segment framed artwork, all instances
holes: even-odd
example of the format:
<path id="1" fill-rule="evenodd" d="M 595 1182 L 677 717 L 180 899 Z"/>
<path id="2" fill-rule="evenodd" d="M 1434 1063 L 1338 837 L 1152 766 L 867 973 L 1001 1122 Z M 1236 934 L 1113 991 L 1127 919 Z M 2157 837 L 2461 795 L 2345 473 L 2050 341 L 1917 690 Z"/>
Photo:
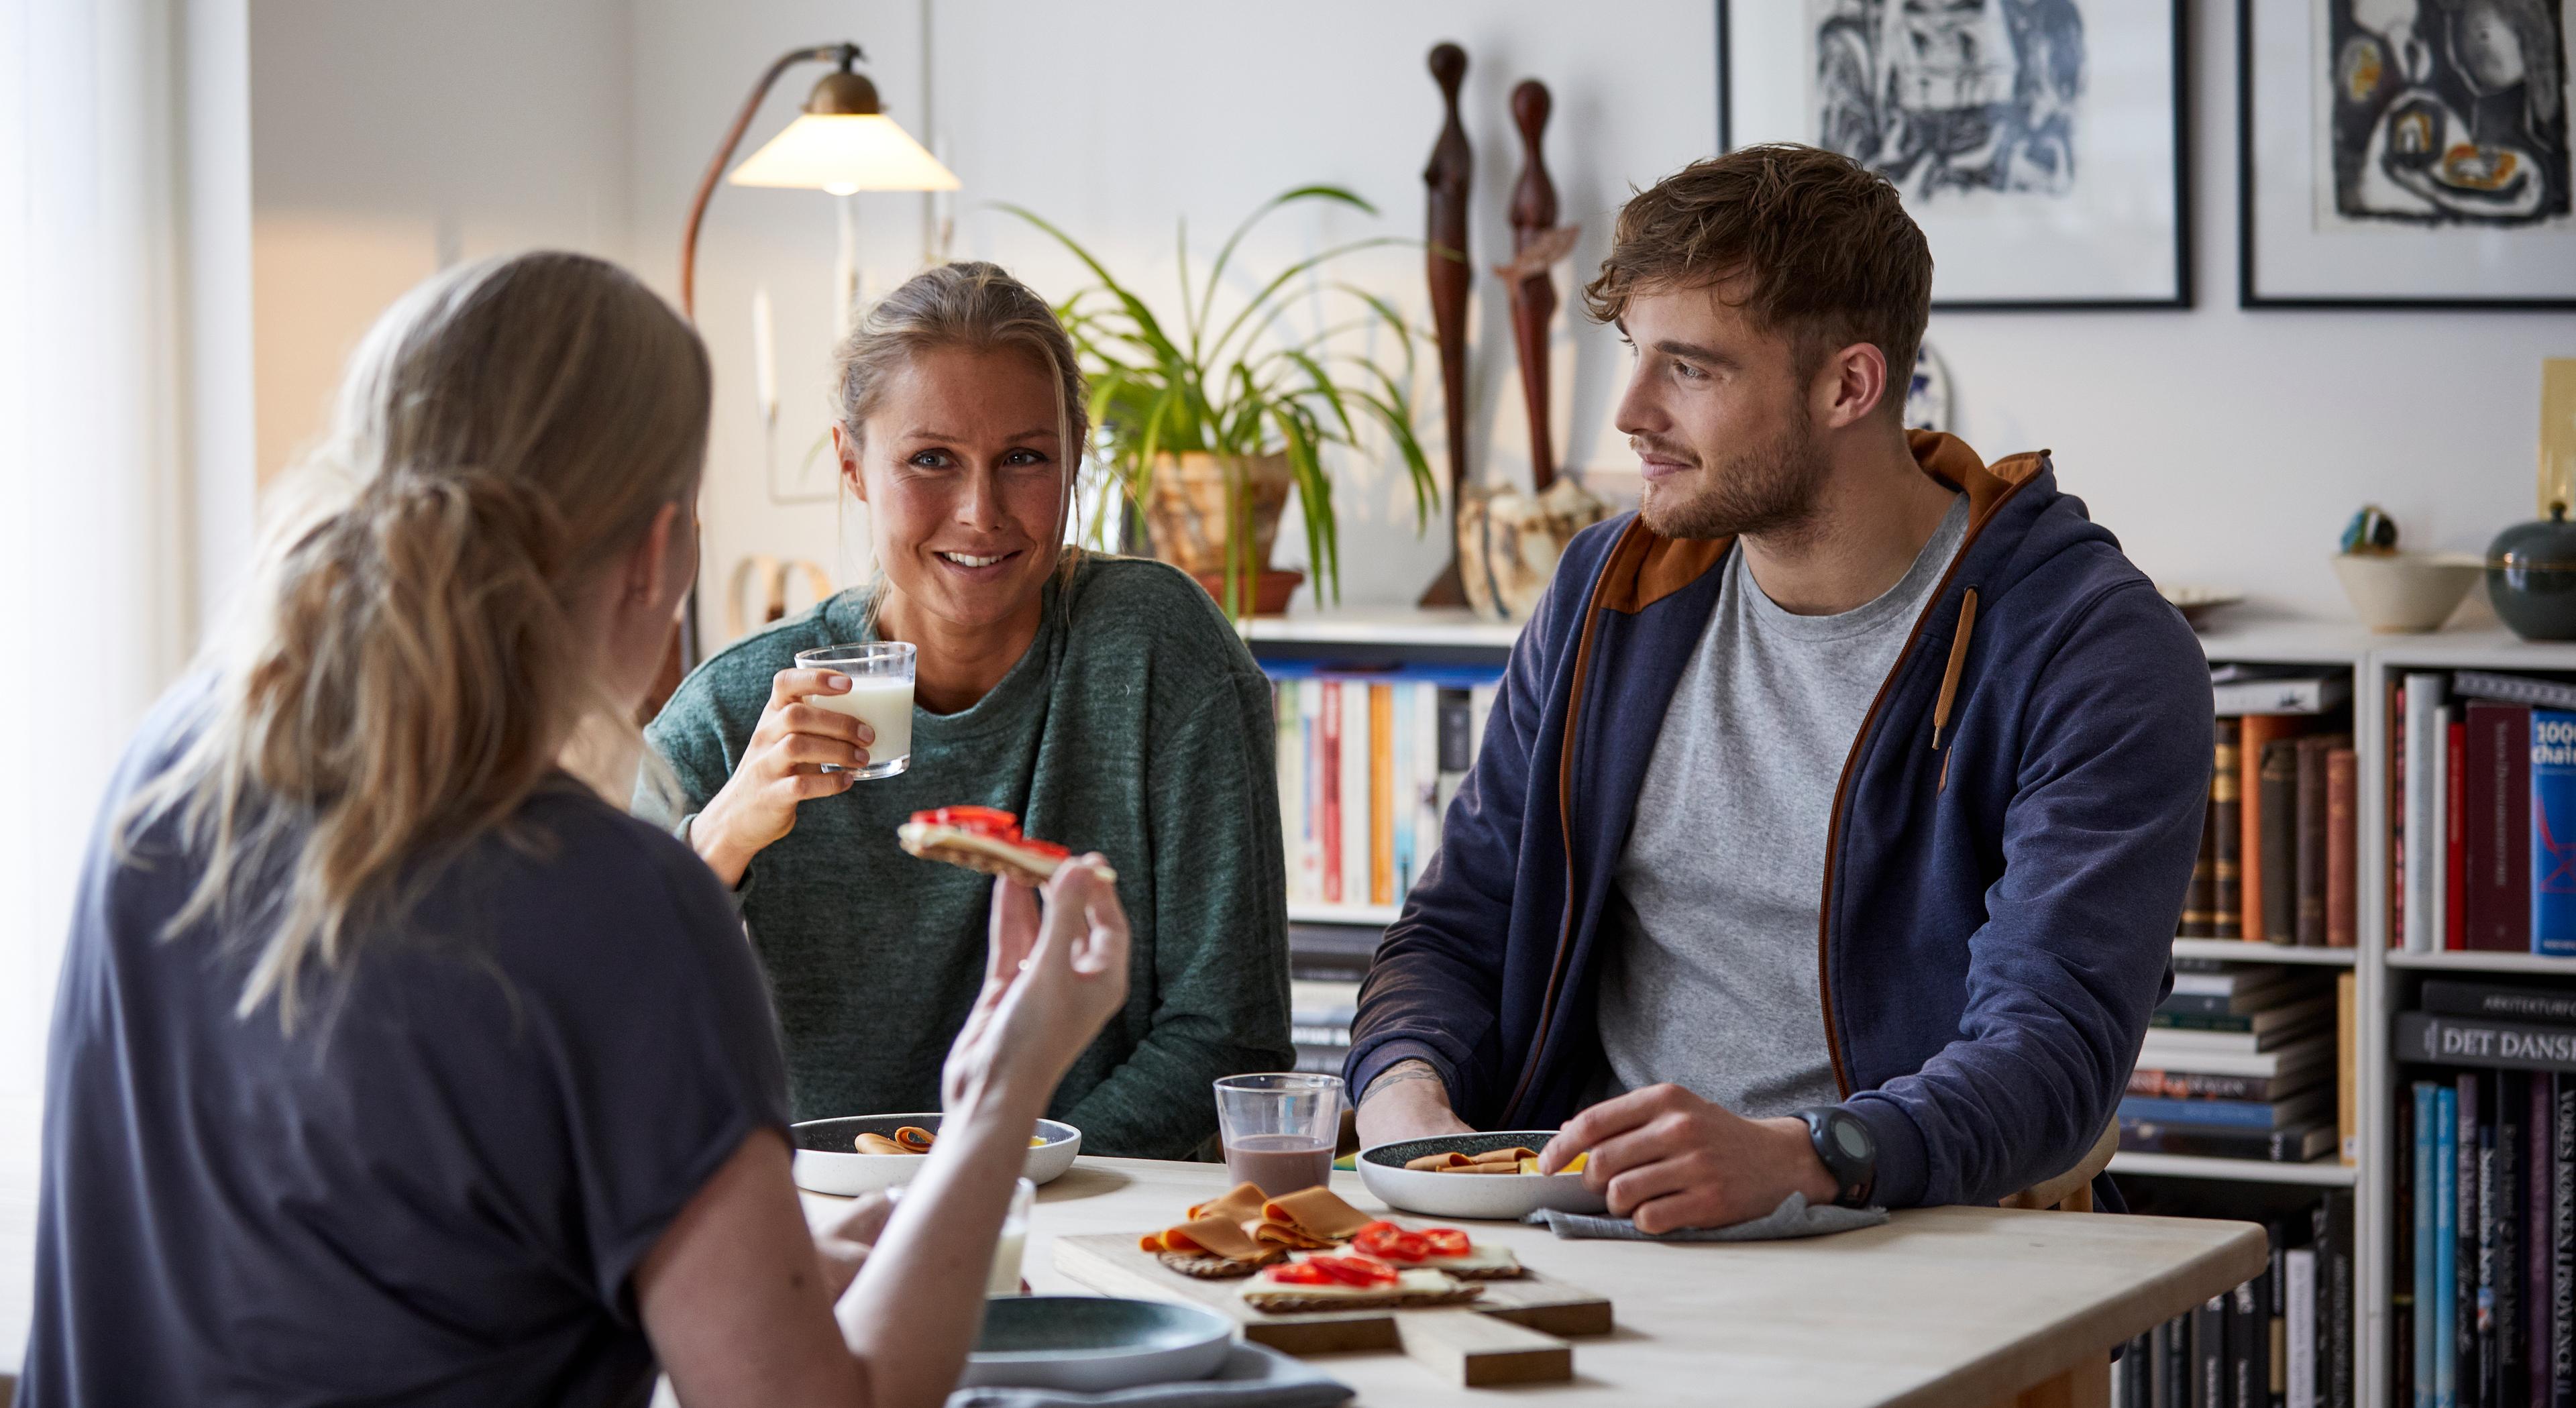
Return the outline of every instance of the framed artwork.
<path id="1" fill-rule="evenodd" d="M 2576 220 L 2571 220 L 2569 32 L 2576 0 L 2238 0 L 2240 301 L 2248 307 L 2520 309 L 2576 309 Z"/>
<path id="2" fill-rule="evenodd" d="M 2188 211 L 2184 0 L 1717 0 L 1719 147 L 1792 140 L 1838 150 L 1888 177 L 1927 236 L 1935 262 L 1935 309 L 2103 309 L 2188 307 L 2192 301 Z"/>

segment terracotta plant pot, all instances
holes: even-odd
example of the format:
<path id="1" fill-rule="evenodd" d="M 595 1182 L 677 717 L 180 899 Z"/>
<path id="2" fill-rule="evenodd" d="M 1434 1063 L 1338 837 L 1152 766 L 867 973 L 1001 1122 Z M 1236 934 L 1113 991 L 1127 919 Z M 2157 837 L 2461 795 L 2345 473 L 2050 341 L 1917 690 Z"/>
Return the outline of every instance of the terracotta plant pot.
<path id="1" fill-rule="evenodd" d="M 1302 571 L 1271 569 L 1259 573 L 1253 584 L 1251 616 L 1285 616 L 1294 593 L 1306 580 Z M 1227 601 L 1225 577 L 1222 571 L 1193 574 L 1194 579 L 1231 614 L 1232 604 Z"/>
<path id="2" fill-rule="evenodd" d="M 1157 556 L 1202 579 L 1214 574 L 1220 591 L 1235 522 L 1229 487 L 1239 478 L 1249 502 L 1249 517 L 1254 536 L 1251 569 L 1266 573 L 1293 476 L 1285 453 L 1236 458 L 1201 452 L 1157 457 L 1144 511 Z"/>
<path id="3" fill-rule="evenodd" d="M 1461 495 L 1458 522 L 1460 571 L 1471 608 L 1483 616 L 1527 621 L 1572 536 L 1608 516 L 1608 506 L 1570 478 L 1559 478 L 1543 493 L 1535 496 L 1513 488 L 1497 490 L 1470 489 Z"/>

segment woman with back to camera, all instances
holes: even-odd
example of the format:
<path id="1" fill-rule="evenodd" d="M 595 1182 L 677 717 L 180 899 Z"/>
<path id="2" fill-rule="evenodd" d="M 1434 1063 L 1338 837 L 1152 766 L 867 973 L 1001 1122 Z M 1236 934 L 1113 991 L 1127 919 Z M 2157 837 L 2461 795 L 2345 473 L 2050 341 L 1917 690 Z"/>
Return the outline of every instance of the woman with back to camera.
<path id="1" fill-rule="evenodd" d="M 844 479 L 864 505 L 880 578 L 720 651 L 686 681 L 647 732 L 687 794 L 681 832 L 736 894 L 781 1015 L 797 1119 L 931 1109 L 939 1053 L 976 994 L 985 891 L 970 874 L 903 855 L 895 831 L 914 811 L 964 803 L 1017 813 L 1029 835 L 1113 856 L 1135 939 L 1129 1001 L 1067 1075 L 1048 1114 L 1083 1130 L 1085 1153 L 1183 1158 L 1214 1134 L 1213 1078 L 1289 1065 L 1284 883 L 1268 683 L 1208 594 L 1165 563 L 1085 554 L 1064 545 L 1088 417 L 1072 344 L 1045 301 L 991 263 L 954 263 L 923 271 L 868 310 L 837 352 L 835 442 Z M 883 639 L 917 646 L 909 770 L 879 779 L 817 769 L 865 765 L 875 739 L 862 723 L 804 701 L 846 689 L 846 676 L 794 667 L 799 651 Z"/>
<path id="2" fill-rule="evenodd" d="M 632 724 L 696 561 L 693 501 L 706 442 L 710 374 L 696 335 L 630 275 L 583 255 L 533 254 L 451 270 L 398 301 L 356 352 L 319 465 L 337 484 L 279 534 L 237 632 L 147 720 L 120 767 L 86 865 L 56 1004 L 47 1092 L 35 1310 L 20 1404 L 643 1404 L 658 1360 L 687 1404 L 931 1404 L 952 1388 L 977 1325 L 992 1247 L 1035 1120 L 1062 1072 L 1126 996 L 1125 920 L 1093 857 L 1062 868 L 1045 893 L 997 884 L 988 961 L 974 1012 L 945 1061 L 942 1137 L 891 1220 L 878 1200 L 818 1241 L 790 1184 L 783 1063 L 759 973 L 719 884 L 663 830 L 628 817 L 566 771 L 565 758 L 637 758 Z"/>

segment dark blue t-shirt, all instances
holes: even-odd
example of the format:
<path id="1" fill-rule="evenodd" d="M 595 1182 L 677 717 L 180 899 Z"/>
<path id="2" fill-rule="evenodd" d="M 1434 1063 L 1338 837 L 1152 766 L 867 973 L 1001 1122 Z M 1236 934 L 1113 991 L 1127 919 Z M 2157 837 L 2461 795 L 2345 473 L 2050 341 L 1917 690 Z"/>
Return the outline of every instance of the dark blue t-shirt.
<path id="1" fill-rule="evenodd" d="M 393 928 L 360 936 L 353 961 L 307 985 L 313 1001 L 290 1036 L 270 1003 L 245 1019 L 234 1012 L 260 933 L 204 927 L 162 938 L 201 870 L 164 821 L 121 861 L 106 829 L 181 743 L 202 684 L 177 691 L 143 728 L 112 786 L 81 882 L 53 1020 L 46 1098 L 34 1320 L 18 1403 L 38 1408 L 78 1404 L 643 1404 L 654 1372 L 629 1278 L 669 1221 L 752 1131 L 786 1124 L 784 1065 L 761 974 L 716 879 L 689 850 L 568 782 L 530 801 L 517 819 L 518 844 L 490 836 L 433 879 L 419 907 Z"/>

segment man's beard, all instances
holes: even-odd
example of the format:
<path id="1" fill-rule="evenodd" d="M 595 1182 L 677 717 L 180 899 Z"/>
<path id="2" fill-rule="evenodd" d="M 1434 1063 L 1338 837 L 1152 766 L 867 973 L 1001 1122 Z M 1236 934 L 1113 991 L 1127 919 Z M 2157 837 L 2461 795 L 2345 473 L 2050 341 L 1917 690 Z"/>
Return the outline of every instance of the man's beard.
<path id="1" fill-rule="evenodd" d="M 1632 445 L 1663 457 L 1697 461 L 1696 492 L 1685 495 L 1679 486 L 1647 484 L 1638 511 L 1648 527 L 1662 536 L 1683 539 L 1709 539 L 1742 535 L 1775 536 L 1793 535 L 1813 519 L 1827 466 L 1823 447 L 1807 426 L 1793 418 L 1768 443 L 1736 450 L 1717 460 L 1684 453 L 1679 446 L 1641 436 L 1632 438 Z"/>

